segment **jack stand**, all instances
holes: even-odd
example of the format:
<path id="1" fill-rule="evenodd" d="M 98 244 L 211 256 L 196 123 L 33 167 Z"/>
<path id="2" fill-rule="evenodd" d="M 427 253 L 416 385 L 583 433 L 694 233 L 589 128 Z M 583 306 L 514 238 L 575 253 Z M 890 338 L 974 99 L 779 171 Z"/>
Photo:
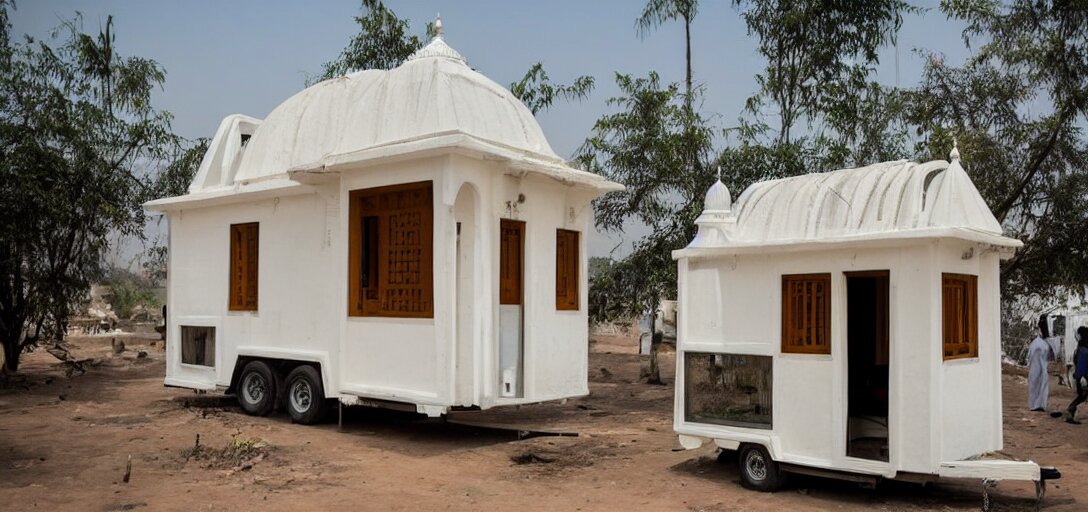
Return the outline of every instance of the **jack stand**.
<path id="1" fill-rule="evenodd" d="M 997 485 L 998 480 L 987 478 L 982 480 L 983 492 L 983 499 L 982 512 L 990 512 L 992 509 L 992 505 L 991 498 L 989 494 L 989 490 Z"/>
<path id="2" fill-rule="evenodd" d="M 1042 479 L 1035 482 L 1036 492 L 1036 498 L 1037 496 L 1035 507 L 1036 512 L 1040 511 L 1042 501 L 1045 496 L 1046 492 L 1046 481 Z"/>

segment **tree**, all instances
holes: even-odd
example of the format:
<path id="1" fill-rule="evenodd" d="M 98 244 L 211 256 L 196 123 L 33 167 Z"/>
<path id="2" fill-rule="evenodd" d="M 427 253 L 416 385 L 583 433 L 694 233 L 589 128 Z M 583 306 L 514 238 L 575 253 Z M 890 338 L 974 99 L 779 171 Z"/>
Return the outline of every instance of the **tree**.
<path id="1" fill-rule="evenodd" d="M 0 0 L 2 31 L 0 55 L 0 153 L 0 227 L 0 339 L 5 355 L 5 371 L 17 371 L 21 352 L 43 337 L 62 338 L 67 318 L 93 281 L 103 276 L 103 257 L 109 246 L 108 234 L 141 237 L 144 218 L 142 203 L 154 196 L 149 164 L 163 157 L 174 142 L 168 114 L 151 108 L 151 91 L 162 84 L 166 74 L 156 62 L 145 58 L 120 56 L 115 50 L 111 17 L 96 37 L 83 33 L 79 17 L 62 25 L 53 38 L 65 37 L 58 47 L 29 38 L 14 44 L 8 35 L 7 2 Z"/>
<path id="2" fill-rule="evenodd" d="M 671 250 L 683 247 L 694 234 L 694 220 L 701 211 L 703 195 L 714 179 L 712 174 L 699 172 L 712 156 L 712 131 L 701 116 L 685 106 L 686 97 L 674 83 L 663 87 L 657 74 L 652 72 L 644 79 L 616 73 L 616 81 L 622 95 L 609 99 L 608 105 L 618 108 L 618 112 L 602 116 L 595 124 L 592 133 L 581 149 L 578 159 L 583 167 L 626 185 L 626 190 L 606 195 L 595 202 L 597 228 L 608 231 L 621 231 L 629 219 L 643 223 L 652 230 L 651 235 L 637 242 L 631 255 L 611 266 L 591 283 L 590 315 L 597 321 L 633 316 L 655 308 L 662 297 L 675 296 L 676 270 L 670 255 Z M 692 154 L 701 162 L 696 166 L 688 165 Z"/>
<path id="3" fill-rule="evenodd" d="M 590 76 L 581 76 L 577 78 L 569 85 L 553 85 L 543 67 L 542 63 L 538 62 L 532 65 L 521 80 L 510 84 L 510 91 L 528 107 L 534 115 L 550 107 L 557 98 L 566 101 L 582 101 L 586 99 L 594 86 L 594 78 Z"/>
<path id="4" fill-rule="evenodd" d="M 400 18 L 380 0 L 361 0 L 362 14 L 354 18 L 360 29 L 343 50 L 338 58 L 323 64 L 321 74 L 315 79 L 309 81 L 308 85 L 356 71 L 371 69 L 392 69 L 398 66 L 425 43 L 418 36 L 409 34 L 410 27 L 408 21 Z M 427 36 L 433 36 L 434 32 L 432 24 L 427 24 Z"/>
<path id="5" fill-rule="evenodd" d="M 942 1 L 941 8 L 947 15 L 968 22 L 962 37 L 967 45 L 983 40 L 976 53 L 961 67 L 948 67 L 938 55 L 930 57 L 920 87 L 907 91 L 908 107 L 905 116 L 919 138 L 915 150 L 931 158 L 945 158 L 955 136 L 958 140 L 966 169 L 1007 233 L 1024 241 L 1026 246 L 1002 266 L 1002 282 L 1007 295 L 1045 293 L 1064 286 L 1078 289 L 1088 282 L 1088 202 L 1088 143 L 1083 135 L 1088 115 L 1088 2 L 1017 2 L 1009 4 L 975 0 Z"/>
<path id="6" fill-rule="evenodd" d="M 858 112 L 849 110 L 850 102 L 869 87 L 867 79 L 878 59 L 879 48 L 894 41 L 904 13 L 918 11 L 901 0 L 877 0 L 866 2 L 831 2 L 824 0 L 733 0 L 748 27 L 748 31 L 759 38 L 759 51 L 767 60 L 766 69 L 756 77 L 760 87 L 760 101 L 750 102 L 751 107 L 760 107 L 764 98 L 779 110 L 779 132 L 775 142 L 785 144 L 791 143 L 791 132 L 798 121 L 807 118 L 811 121 L 821 113 L 844 108 L 849 109 L 838 118 L 842 123 L 858 119 Z M 847 125 L 846 133 L 854 133 Z"/>
<path id="7" fill-rule="evenodd" d="M 693 92 L 691 56 L 691 24 L 698 11 L 698 0 L 648 0 L 641 15 L 636 20 L 636 32 L 642 38 L 652 30 L 669 21 L 679 19 L 683 20 L 685 31 L 686 68 L 685 81 L 685 90 L 689 98 L 685 104 L 690 110 L 692 106 L 691 99 Z"/>

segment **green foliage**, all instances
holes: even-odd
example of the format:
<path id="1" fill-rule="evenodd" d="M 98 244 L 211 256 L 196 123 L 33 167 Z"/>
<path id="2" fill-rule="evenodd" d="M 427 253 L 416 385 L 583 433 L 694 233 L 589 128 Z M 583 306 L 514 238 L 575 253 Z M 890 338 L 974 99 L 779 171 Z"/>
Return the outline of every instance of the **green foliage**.
<path id="1" fill-rule="evenodd" d="M 344 75 L 356 71 L 371 69 L 392 69 L 398 66 L 425 43 L 419 36 L 409 34 L 410 27 L 408 21 L 400 18 L 380 0 L 361 0 L 362 14 L 354 18 L 359 27 L 359 31 L 342 51 L 337 59 L 325 63 L 319 76 L 309 81 L 308 85 L 324 80 Z M 428 23 L 427 30 L 428 35 L 433 35 L 433 26 Z"/>
<path id="2" fill-rule="evenodd" d="M 670 251 L 683 247 L 694 233 L 694 220 L 701 211 L 702 196 L 712 182 L 713 175 L 705 170 L 712 155 L 712 131 L 700 115 L 686 107 L 688 100 L 676 84 L 662 85 L 657 74 L 652 72 L 644 79 L 618 74 L 615 79 L 622 95 L 610 99 L 607 104 L 618 111 L 604 116 L 594 124 L 593 132 L 581 149 L 578 159 L 584 168 L 626 185 L 626 190 L 606 195 L 595 202 L 597 227 L 609 231 L 620 231 L 628 220 L 635 220 L 651 227 L 653 233 L 636 244 L 633 253 L 624 260 L 611 266 L 591 283 L 590 314 L 596 320 L 630 317 L 655 306 L 662 297 L 675 295 L 676 269 L 670 258 Z"/>
<path id="3" fill-rule="evenodd" d="M 0 341 L 6 352 L 6 370 L 16 371 L 21 350 L 43 336 L 62 337 L 65 322 L 92 282 L 103 276 L 102 259 L 109 246 L 109 235 L 141 237 L 145 218 L 142 203 L 154 196 L 149 164 L 165 157 L 174 142 L 168 113 L 153 110 L 150 99 L 153 89 L 160 86 L 166 74 L 156 62 L 138 57 L 123 57 L 115 52 L 111 17 L 96 37 L 81 32 L 79 17 L 62 25 L 54 35 L 57 46 L 29 38 L 14 43 L 8 35 L 10 27 L 3 22 L 0 53 L 0 207 L 0 219 Z M 0 0 L 2 19 L 6 22 L 8 3 Z"/>
<path id="4" fill-rule="evenodd" d="M 155 311 L 162 305 L 155 293 L 155 283 L 148 279 L 125 269 L 115 267 L 108 270 L 107 278 L 101 283 L 110 287 L 110 291 L 107 302 L 112 306 L 114 312 L 121 318 L 128 318 L 133 314 L 135 306 L 141 306 L 150 311 Z"/>
<path id="5" fill-rule="evenodd" d="M 760 42 L 759 51 L 767 60 L 766 69 L 756 77 L 760 85 L 760 96 L 774 105 L 779 115 L 779 131 L 776 142 L 789 144 L 792 140 L 791 131 L 800 120 L 807 119 L 811 122 L 826 112 L 843 126 L 836 126 L 841 133 L 851 136 L 858 132 L 850 126 L 854 121 L 862 119 L 856 102 L 864 91 L 871 87 L 867 79 L 878 60 L 878 52 L 881 47 L 894 41 L 904 13 L 918 11 L 901 0 L 878 0 L 863 2 L 830 2 L 822 0 L 733 0 L 740 9 L 750 34 L 757 36 Z M 763 105 L 762 100 L 749 106 Z"/>
<path id="6" fill-rule="evenodd" d="M 538 62 L 531 67 L 520 81 L 511 83 L 510 88 L 511 92 L 528 107 L 534 115 L 549 108 L 557 98 L 566 101 L 582 101 L 586 99 L 595 85 L 593 76 L 581 76 L 577 78 L 569 85 L 553 84 L 544 69 L 542 63 Z"/>
<path id="7" fill-rule="evenodd" d="M 924 158 L 945 158 L 953 136 L 959 140 L 964 166 L 1008 234 L 1022 239 L 1026 246 L 1002 267 L 1003 285 L 1009 294 L 1043 294 L 1062 286 L 1078 288 L 1088 282 L 1088 255 L 1084 243 L 1088 235 L 1088 146 L 1083 132 L 1088 118 L 1088 2 L 1016 2 L 1009 4 L 972 0 L 942 1 L 945 14 L 967 21 L 964 42 L 985 41 L 962 67 L 946 66 L 940 56 L 931 56 L 919 87 L 906 93 L 908 107 L 904 115 L 919 139 L 914 150 Z"/>

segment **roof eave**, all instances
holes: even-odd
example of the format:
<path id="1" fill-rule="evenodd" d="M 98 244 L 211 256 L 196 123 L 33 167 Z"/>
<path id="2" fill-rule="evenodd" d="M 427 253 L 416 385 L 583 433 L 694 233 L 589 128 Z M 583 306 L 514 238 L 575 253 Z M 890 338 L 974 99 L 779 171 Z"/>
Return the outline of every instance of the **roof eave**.
<path id="1" fill-rule="evenodd" d="M 353 168 L 387 163 L 394 161 L 441 155 L 453 152 L 477 158 L 503 161 L 514 169 L 538 173 L 572 186 L 594 189 L 600 194 L 623 190 L 624 186 L 595 174 L 573 168 L 557 157 L 524 150 L 455 130 L 451 130 L 423 137 L 393 142 L 356 151 L 326 156 L 319 162 L 290 169 L 288 175 L 300 172 L 314 173 L 325 172 L 338 172 Z"/>
<path id="2" fill-rule="evenodd" d="M 162 213 L 196 207 L 203 207 L 235 203 L 273 197 L 282 197 L 309 193 L 313 191 L 312 187 L 305 184 L 280 177 L 279 179 L 262 180 L 248 184 L 238 184 L 228 187 L 218 187 L 184 195 L 154 200 L 144 203 L 143 207 L 150 212 L 158 212 Z"/>
<path id="3" fill-rule="evenodd" d="M 672 259 L 692 258 L 694 259 L 727 255 L 785 253 L 863 247 L 874 248 L 900 246 L 906 243 L 942 239 L 953 239 L 967 241 L 989 246 L 1004 259 L 1010 258 L 1024 244 L 1019 240 L 967 227 L 943 227 L 892 231 L 879 233 L 868 233 L 831 237 L 820 239 L 794 239 L 759 241 L 739 241 L 727 245 L 711 247 L 687 247 L 672 252 Z"/>

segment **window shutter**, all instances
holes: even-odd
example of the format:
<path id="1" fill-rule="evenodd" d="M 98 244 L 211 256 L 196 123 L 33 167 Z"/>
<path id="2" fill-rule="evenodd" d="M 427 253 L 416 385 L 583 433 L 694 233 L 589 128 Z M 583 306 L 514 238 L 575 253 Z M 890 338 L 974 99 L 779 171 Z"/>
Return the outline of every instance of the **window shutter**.
<path id="1" fill-rule="evenodd" d="M 349 204 L 349 285 L 348 314 L 354 316 L 417 317 L 433 318 L 433 197 L 432 182 L 424 182 L 352 191 Z"/>
<path id="2" fill-rule="evenodd" d="M 556 244 L 556 310 L 579 310 L 579 304 L 579 232 L 559 229 L 557 233 Z"/>
<path id="3" fill-rule="evenodd" d="M 945 273 L 942 277 L 942 351 L 944 360 L 977 357 L 978 353 L 977 316 L 977 276 Z"/>
<path id="4" fill-rule="evenodd" d="M 505 219 L 500 219 L 500 304 L 509 305 L 522 304 L 522 289 L 523 271 L 522 267 L 524 243 L 523 244 L 525 226 L 524 222 Z"/>
<path id="5" fill-rule="evenodd" d="M 258 309 L 258 291 L 259 276 L 258 271 L 259 243 L 259 223 L 246 223 L 244 224 L 231 224 L 230 229 L 230 268 L 228 309 L 232 311 L 254 311 Z"/>
<path id="6" fill-rule="evenodd" d="M 812 274 L 810 275 L 786 275 L 782 277 L 782 353 L 830 354 L 831 298 L 831 289 L 830 274 Z"/>

